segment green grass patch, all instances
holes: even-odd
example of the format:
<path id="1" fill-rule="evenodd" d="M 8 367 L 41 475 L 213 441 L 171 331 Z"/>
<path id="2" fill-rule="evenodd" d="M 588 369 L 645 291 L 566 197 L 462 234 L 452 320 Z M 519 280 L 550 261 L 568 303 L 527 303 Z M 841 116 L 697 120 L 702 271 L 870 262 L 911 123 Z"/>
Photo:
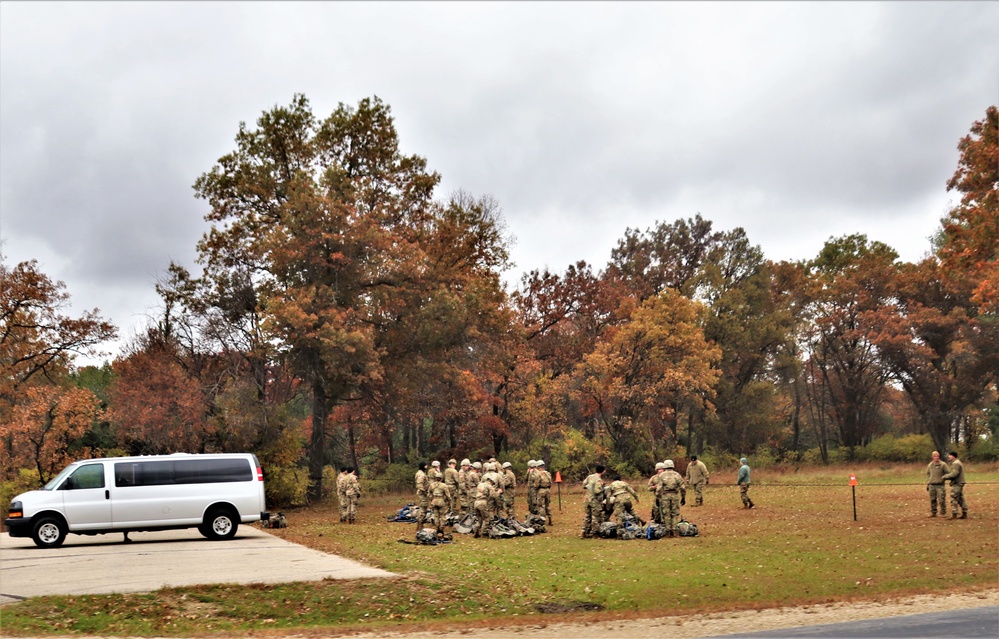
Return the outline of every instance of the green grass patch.
<path id="1" fill-rule="evenodd" d="M 154 593 L 35 598 L 2 608 L 3 635 L 86 634 L 112 636 L 192 636 L 286 632 L 334 627 L 377 629 L 415 623 L 426 625 L 485 622 L 492 619 L 560 619 L 559 613 L 573 613 L 573 619 L 693 613 L 890 597 L 900 595 L 994 588 L 999 580 L 999 470 L 971 468 L 965 493 L 972 514 L 969 520 L 930 519 L 922 468 L 869 466 L 832 469 L 754 472 L 753 496 L 757 509 L 741 510 L 737 487 L 728 485 L 726 472 L 713 474 L 703 508 L 683 508 L 684 517 L 698 524 L 702 534 L 696 538 L 621 541 L 579 538 L 582 496 L 578 486 L 562 486 L 562 513 L 555 509 L 556 525 L 543 535 L 497 540 L 456 535 L 453 545 L 421 546 L 399 543 L 400 539 L 413 540 L 415 525 L 387 522 L 385 518 L 407 502 L 407 495 L 385 495 L 363 501 L 358 525 L 340 524 L 334 507 L 323 506 L 286 511 L 290 527 L 272 532 L 294 542 L 361 561 L 400 574 L 399 578 L 240 586 L 225 585 L 163 589 Z M 856 522 L 853 518 L 853 498 L 847 482 L 851 473 L 858 475 Z M 651 504 L 642 490 L 639 512 L 647 518 Z"/>

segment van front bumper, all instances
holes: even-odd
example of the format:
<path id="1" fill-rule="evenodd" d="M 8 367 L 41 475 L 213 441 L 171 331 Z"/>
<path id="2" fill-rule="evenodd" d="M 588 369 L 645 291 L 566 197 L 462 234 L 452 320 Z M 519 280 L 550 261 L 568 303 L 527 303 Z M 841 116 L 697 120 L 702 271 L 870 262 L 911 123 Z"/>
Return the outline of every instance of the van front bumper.
<path id="1" fill-rule="evenodd" d="M 8 518 L 3 520 L 4 528 L 11 538 L 31 537 L 31 518 L 20 518 L 10 519 Z"/>

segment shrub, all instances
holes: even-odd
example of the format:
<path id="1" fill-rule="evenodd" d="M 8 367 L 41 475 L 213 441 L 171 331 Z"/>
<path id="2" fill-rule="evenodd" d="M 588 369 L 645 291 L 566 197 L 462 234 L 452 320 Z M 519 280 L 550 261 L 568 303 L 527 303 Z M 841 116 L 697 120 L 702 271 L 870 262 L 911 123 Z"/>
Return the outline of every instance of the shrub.
<path id="1" fill-rule="evenodd" d="M 307 504 L 307 490 L 309 483 L 308 471 L 302 468 L 269 466 L 265 468 L 265 487 L 267 503 L 271 508 L 294 506 L 299 506 Z"/>
<path id="2" fill-rule="evenodd" d="M 0 503 L 5 509 L 15 496 L 22 493 L 40 488 L 42 484 L 40 480 L 38 471 L 35 469 L 19 469 L 15 477 L 11 480 L 5 481 L 0 484 Z"/>

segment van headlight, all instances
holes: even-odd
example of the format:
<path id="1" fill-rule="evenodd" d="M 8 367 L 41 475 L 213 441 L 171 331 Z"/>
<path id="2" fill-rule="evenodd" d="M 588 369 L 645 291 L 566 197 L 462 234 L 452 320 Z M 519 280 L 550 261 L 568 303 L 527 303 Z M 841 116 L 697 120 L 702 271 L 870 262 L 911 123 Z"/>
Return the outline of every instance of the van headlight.
<path id="1" fill-rule="evenodd" d="M 9 508 L 8 519 L 23 518 L 23 506 L 21 501 L 12 501 Z"/>

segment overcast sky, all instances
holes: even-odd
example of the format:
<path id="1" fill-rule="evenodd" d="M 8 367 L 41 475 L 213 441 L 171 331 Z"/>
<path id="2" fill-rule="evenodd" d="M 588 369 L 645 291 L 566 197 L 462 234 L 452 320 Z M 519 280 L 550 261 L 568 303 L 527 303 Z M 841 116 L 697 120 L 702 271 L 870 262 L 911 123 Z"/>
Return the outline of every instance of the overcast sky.
<path id="1" fill-rule="evenodd" d="M 956 144 L 999 98 L 999 2 L 550 3 L 286 2 L 5 2 L 0 2 L 0 239 L 8 266 L 34 258 L 49 277 L 65 282 L 77 313 L 97 307 L 128 339 L 158 312 L 154 284 L 172 260 L 195 270 L 195 245 L 205 231 L 206 203 L 193 197 L 193 181 L 233 148 L 238 125 L 304 92 L 319 117 L 375 94 L 392 107 L 403 153 L 422 155 L 443 178 L 439 197 L 457 189 L 497 199 L 514 242 L 512 284 L 526 271 L 548 267 L 558 273 L 580 258 L 601 269 L 623 232 L 700 214 L 722 231 L 741 226 L 770 259 L 808 259 L 830 238 L 858 232 L 893 246 L 906 261 L 922 258 L 941 217 L 958 198 L 944 187 L 957 166 Z"/>

